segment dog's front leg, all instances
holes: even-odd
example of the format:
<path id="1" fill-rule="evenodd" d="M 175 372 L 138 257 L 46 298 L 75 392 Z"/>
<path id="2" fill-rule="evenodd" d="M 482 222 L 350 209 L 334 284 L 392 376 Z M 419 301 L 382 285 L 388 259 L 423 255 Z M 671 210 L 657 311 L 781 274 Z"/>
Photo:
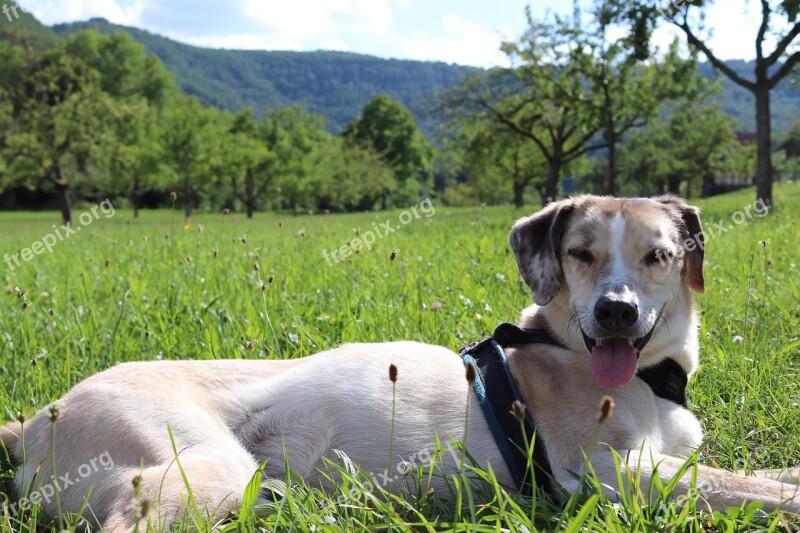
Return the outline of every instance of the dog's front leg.
<path id="1" fill-rule="evenodd" d="M 658 476 L 662 486 L 677 478 L 673 497 L 685 496 L 699 490 L 700 504 L 718 512 L 728 507 L 739 507 L 744 502 L 762 502 L 766 511 L 770 512 L 777 509 L 800 514 L 800 486 L 780 482 L 765 476 L 748 476 L 700 465 L 696 465 L 696 483 L 692 482 L 694 475 L 694 467 L 684 468 L 687 460 L 675 457 L 636 451 L 620 452 L 617 461 L 611 451 L 602 451 L 594 454 L 591 458 L 592 467 L 607 496 L 618 498 L 621 492 L 630 490 L 636 483 L 646 495 L 654 476 Z M 580 482 L 572 476 L 560 475 L 559 480 L 568 491 L 572 492 L 580 487 Z M 621 478 L 623 486 L 619 483 Z"/>

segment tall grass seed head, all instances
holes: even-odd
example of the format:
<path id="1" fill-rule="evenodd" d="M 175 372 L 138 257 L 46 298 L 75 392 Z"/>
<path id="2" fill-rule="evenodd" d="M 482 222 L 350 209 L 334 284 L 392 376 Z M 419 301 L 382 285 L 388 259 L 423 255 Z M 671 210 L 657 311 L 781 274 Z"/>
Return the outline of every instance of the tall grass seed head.
<path id="1" fill-rule="evenodd" d="M 599 421 L 602 424 L 612 416 L 615 405 L 614 399 L 609 395 L 604 395 L 601 400 L 601 405 Z"/>

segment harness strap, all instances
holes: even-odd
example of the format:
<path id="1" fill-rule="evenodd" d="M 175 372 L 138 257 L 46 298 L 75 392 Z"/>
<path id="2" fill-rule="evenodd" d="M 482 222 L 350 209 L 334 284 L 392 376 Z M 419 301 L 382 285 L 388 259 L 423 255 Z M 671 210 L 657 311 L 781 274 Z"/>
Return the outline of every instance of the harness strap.
<path id="1" fill-rule="evenodd" d="M 537 436 L 535 422 L 529 409 L 525 408 L 525 418 L 523 423 L 517 420 L 512 412 L 514 401 L 525 403 L 508 366 L 508 361 L 503 348 L 515 343 L 521 329 L 509 324 L 503 324 L 497 328 L 494 336 L 463 350 L 461 354 L 465 364 L 473 366 L 476 376 L 473 388 L 495 441 L 518 488 L 527 495 L 532 495 L 534 485 L 547 493 L 553 494 L 553 476 L 543 439 Z M 557 344 L 548 333 L 540 330 L 525 330 L 526 338 L 535 338 L 542 343 Z M 528 448 L 532 448 L 532 462 L 528 457 Z"/>
<path id="2" fill-rule="evenodd" d="M 503 323 L 498 326 L 492 336 L 479 343 L 474 343 L 460 352 L 465 365 L 471 365 L 475 371 L 476 378 L 473 383 L 474 392 L 497 445 L 518 488 L 530 496 L 535 485 L 550 495 L 554 493 L 553 476 L 544 441 L 537 435 L 535 421 L 529 409 L 525 409 L 524 424 L 520 423 L 511 412 L 514 401 L 524 402 L 516 381 L 510 371 L 504 348 L 514 345 L 535 344 L 546 344 L 566 348 L 546 330 L 521 328 L 513 324 Z M 637 376 L 647 384 L 656 396 L 673 402 L 684 407 L 688 406 L 686 391 L 688 377 L 683 367 L 673 359 L 667 358 L 656 365 L 637 371 Z M 532 465 L 528 457 L 528 448 L 532 448 Z"/>

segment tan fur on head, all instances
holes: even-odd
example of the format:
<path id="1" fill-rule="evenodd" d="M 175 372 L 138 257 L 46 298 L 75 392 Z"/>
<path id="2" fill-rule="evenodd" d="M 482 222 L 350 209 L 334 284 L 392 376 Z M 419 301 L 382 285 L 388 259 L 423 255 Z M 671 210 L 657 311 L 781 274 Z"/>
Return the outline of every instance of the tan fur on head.
<path id="1" fill-rule="evenodd" d="M 17 422 L 12 422 L 0 428 L 0 440 L 8 451 L 12 452 L 21 436 L 23 428 L 21 423 Z"/>

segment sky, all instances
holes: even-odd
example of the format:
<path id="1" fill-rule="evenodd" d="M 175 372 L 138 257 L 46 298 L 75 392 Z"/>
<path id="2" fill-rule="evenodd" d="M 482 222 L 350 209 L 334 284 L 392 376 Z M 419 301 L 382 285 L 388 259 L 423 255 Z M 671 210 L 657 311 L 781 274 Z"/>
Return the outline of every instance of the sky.
<path id="1" fill-rule="evenodd" d="M 535 18 L 542 18 L 552 11 L 564 12 L 571 9 L 572 1 L 566 0 L 342 0 L 18 0 L 19 6 L 47 24 L 85 20 L 92 17 L 103 17 L 115 23 L 138 27 L 188 44 L 218 48 L 309 51 L 322 49 L 354 52 L 390 58 L 433 60 L 484 67 L 508 64 L 499 49 L 500 44 L 522 34 L 526 26 L 525 7 L 530 4 Z M 723 59 L 753 59 L 757 25 L 760 19 L 759 2 L 743 0 L 716 1 L 708 10 L 707 27 L 712 31 L 710 44 L 715 53 Z M 664 28 L 657 33 L 655 42 L 664 48 L 676 34 L 675 30 Z"/>

